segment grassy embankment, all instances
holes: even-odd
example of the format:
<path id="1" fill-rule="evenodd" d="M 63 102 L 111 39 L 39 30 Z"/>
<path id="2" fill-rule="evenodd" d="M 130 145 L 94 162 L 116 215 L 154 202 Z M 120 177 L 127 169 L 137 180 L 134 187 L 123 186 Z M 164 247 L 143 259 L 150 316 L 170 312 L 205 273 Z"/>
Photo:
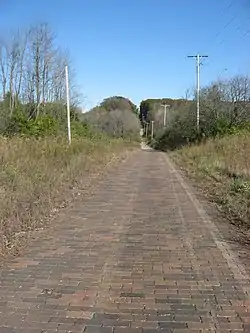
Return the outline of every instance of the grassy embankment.
<path id="1" fill-rule="evenodd" d="M 249 133 L 243 133 L 233 136 L 228 136 L 223 138 L 210 140 L 204 143 L 183 148 L 177 151 L 172 154 L 173 158 L 177 164 L 186 170 L 191 177 L 195 179 L 198 185 L 209 195 L 210 199 L 217 203 L 219 209 L 225 213 L 226 217 L 236 224 L 250 227 L 250 138 Z"/>
<path id="2" fill-rule="evenodd" d="M 129 144 L 122 140 L 115 140 L 104 137 L 98 138 L 83 138 L 73 139 L 71 146 L 69 147 L 66 139 L 49 137 L 37 140 L 33 138 L 8 138 L 0 137 L 0 155 L 1 159 L 0 172 L 0 256 L 9 252 L 16 252 L 20 244 L 29 234 L 32 231 L 42 227 L 47 223 L 51 214 L 67 203 L 64 202 L 72 199 L 74 191 L 84 189 L 88 180 L 92 175 L 102 173 L 107 165 L 112 161 L 124 157 L 126 153 L 133 145 Z"/>

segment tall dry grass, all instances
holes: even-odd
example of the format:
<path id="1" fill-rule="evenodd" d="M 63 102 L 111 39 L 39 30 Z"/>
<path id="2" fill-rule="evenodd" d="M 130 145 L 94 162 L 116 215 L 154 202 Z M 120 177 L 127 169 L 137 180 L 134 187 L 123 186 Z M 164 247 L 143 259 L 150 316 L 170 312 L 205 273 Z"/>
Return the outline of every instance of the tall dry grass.
<path id="1" fill-rule="evenodd" d="M 61 205 L 72 188 L 77 186 L 84 187 L 84 183 L 93 173 L 97 173 L 112 160 L 113 156 L 118 156 L 128 145 L 120 140 L 109 140 L 104 138 L 95 140 L 86 138 L 74 139 L 70 147 L 65 139 L 61 138 L 46 138 L 41 140 L 17 138 L 8 139 L 0 137 L 0 250 L 3 254 L 7 248 L 17 247 L 17 236 L 23 233 L 40 227 L 44 224 L 44 220 L 50 213 Z"/>
<path id="2" fill-rule="evenodd" d="M 194 177 L 211 196 L 232 221 L 242 223 L 250 226 L 250 137 L 249 133 L 243 133 L 233 136 L 228 136 L 223 138 L 210 140 L 202 144 L 183 148 L 172 155 L 175 161 L 185 169 Z"/>

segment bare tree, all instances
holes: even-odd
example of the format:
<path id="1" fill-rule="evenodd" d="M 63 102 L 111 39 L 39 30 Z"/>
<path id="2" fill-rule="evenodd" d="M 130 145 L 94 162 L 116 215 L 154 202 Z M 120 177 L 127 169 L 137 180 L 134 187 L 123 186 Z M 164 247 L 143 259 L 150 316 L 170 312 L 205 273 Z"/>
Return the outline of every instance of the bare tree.
<path id="1" fill-rule="evenodd" d="M 229 104 L 230 102 L 229 115 L 232 123 L 238 123 L 246 120 L 250 120 L 249 108 L 250 96 L 250 78 L 247 76 L 241 76 L 239 75 L 234 77 L 226 82 L 226 100 Z"/>
<path id="2" fill-rule="evenodd" d="M 0 37 L 0 93 L 9 106 L 7 111 L 5 106 L 5 116 L 11 116 L 18 101 L 27 105 L 29 111 L 30 117 L 38 118 L 41 114 L 46 113 L 53 112 L 52 103 L 55 103 L 56 114 L 59 114 L 58 110 L 65 102 L 65 64 L 69 66 L 70 91 L 72 105 L 77 106 L 81 99 L 75 79 L 75 74 L 70 63 L 68 52 L 61 50 L 56 44 L 56 37 L 54 33 L 47 24 L 40 24 L 25 30 L 19 30 L 3 38 Z M 45 107 L 43 102 L 46 102 Z"/>
<path id="3" fill-rule="evenodd" d="M 183 98 L 184 100 L 188 101 L 194 98 L 194 97 L 196 93 L 196 92 L 195 88 L 188 88 L 185 90 L 185 94 Z"/>
<path id="4" fill-rule="evenodd" d="M 39 105 L 44 101 L 52 102 L 64 100 L 65 92 L 65 72 L 64 74 L 65 65 L 69 63 L 69 57 L 67 53 L 59 49 L 55 44 L 55 35 L 46 23 L 31 27 L 29 30 L 17 33 L 14 38 L 8 41 L 8 47 L 3 43 L 0 44 L 1 55 L 0 59 L 2 91 L 5 96 L 9 90 L 24 102 L 34 103 L 37 109 L 36 114 L 39 115 Z M 71 68 L 70 75 L 71 91 L 75 94 L 74 90 L 76 87 L 74 74 Z"/>
<path id="5" fill-rule="evenodd" d="M 230 101 L 234 103 L 241 102 L 246 102 L 250 101 L 250 78 L 246 76 L 237 76 L 229 80 L 228 84 L 229 86 L 229 95 Z"/>
<path id="6" fill-rule="evenodd" d="M 0 58 L 1 76 L 0 76 L 2 87 L 2 91 L 3 99 L 5 98 L 7 90 L 7 86 L 8 68 L 8 50 L 6 41 L 2 38 L 0 41 Z"/>
<path id="7" fill-rule="evenodd" d="M 45 100 L 48 96 L 48 92 L 49 84 L 51 79 L 53 63 L 55 60 L 55 55 L 54 42 L 55 38 L 54 34 L 50 29 L 47 24 L 41 24 L 31 28 L 29 34 L 29 64 L 27 67 L 27 75 L 26 79 L 28 82 L 27 86 L 28 92 L 26 95 L 28 97 L 29 101 L 36 104 L 36 117 L 38 117 L 40 112 L 40 106 L 41 102 Z"/>
<path id="8" fill-rule="evenodd" d="M 20 43 L 19 45 L 20 40 L 18 35 L 14 35 L 13 39 L 12 40 L 9 44 L 9 55 L 8 59 L 9 75 L 8 81 L 9 83 L 8 90 L 10 98 L 10 106 L 9 104 L 10 110 L 10 114 L 11 116 L 13 111 L 15 100 L 15 96 L 14 98 L 15 93 L 14 88 L 14 80 L 16 75 L 17 67 L 19 61 L 20 53 Z"/>
<path id="9" fill-rule="evenodd" d="M 22 34 L 19 30 L 18 33 L 18 42 L 19 50 L 18 54 L 17 65 L 14 82 L 15 82 L 15 97 L 19 100 L 21 97 L 22 86 L 23 82 L 25 65 L 25 57 L 27 54 L 27 45 L 30 32 L 29 30 L 27 31 L 23 31 Z"/>

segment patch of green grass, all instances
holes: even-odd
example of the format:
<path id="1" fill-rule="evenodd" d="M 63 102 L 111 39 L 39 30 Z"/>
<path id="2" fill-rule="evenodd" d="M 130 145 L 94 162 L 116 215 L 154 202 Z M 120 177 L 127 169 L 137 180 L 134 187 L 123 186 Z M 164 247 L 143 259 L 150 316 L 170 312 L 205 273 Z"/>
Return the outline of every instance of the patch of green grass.
<path id="1" fill-rule="evenodd" d="M 243 179 L 233 179 L 230 185 L 230 189 L 233 194 L 240 193 L 238 194 L 246 195 L 248 198 L 250 195 L 250 182 Z"/>

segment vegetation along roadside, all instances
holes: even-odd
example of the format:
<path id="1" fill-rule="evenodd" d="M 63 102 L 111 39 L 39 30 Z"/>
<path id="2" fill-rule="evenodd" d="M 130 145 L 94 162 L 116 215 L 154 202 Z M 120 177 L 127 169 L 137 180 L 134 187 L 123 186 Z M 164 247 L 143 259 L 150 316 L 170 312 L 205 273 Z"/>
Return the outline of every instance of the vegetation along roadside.
<path id="1" fill-rule="evenodd" d="M 0 104 L 0 257 L 17 253 L 21 246 L 33 231 L 42 229 L 48 224 L 59 209 L 67 204 L 76 194 L 84 192 L 92 177 L 105 173 L 110 163 L 123 159 L 132 150 L 138 146 L 140 124 L 138 118 L 136 106 L 129 100 L 121 96 L 107 98 L 98 106 L 86 113 L 82 113 L 82 98 L 76 83 L 73 69 L 68 53 L 58 47 L 54 33 L 47 24 L 40 24 L 6 36 L 4 41 L 0 41 L 0 89 L 2 96 Z M 67 123 L 65 99 L 65 64 L 69 65 L 70 101 L 70 110 L 72 141 L 70 145 L 67 140 Z"/>
<path id="2" fill-rule="evenodd" d="M 242 75 L 227 79 L 215 81 L 201 90 L 200 99 L 200 131 L 196 127 L 196 98 L 192 99 L 185 98 L 177 100 L 166 99 L 156 100 L 150 99 L 142 102 L 140 108 L 140 117 L 142 124 L 147 131 L 147 138 L 151 145 L 158 150 L 167 151 L 177 164 L 183 169 L 195 180 L 197 185 L 204 191 L 232 223 L 249 228 L 250 224 L 250 125 L 250 77 Z M 163 127 L 164 111 L 163 104 L 168 105 L 166 127 Z M 152 120 L 154 124 L 154 136 L 151 135 Z"/>

